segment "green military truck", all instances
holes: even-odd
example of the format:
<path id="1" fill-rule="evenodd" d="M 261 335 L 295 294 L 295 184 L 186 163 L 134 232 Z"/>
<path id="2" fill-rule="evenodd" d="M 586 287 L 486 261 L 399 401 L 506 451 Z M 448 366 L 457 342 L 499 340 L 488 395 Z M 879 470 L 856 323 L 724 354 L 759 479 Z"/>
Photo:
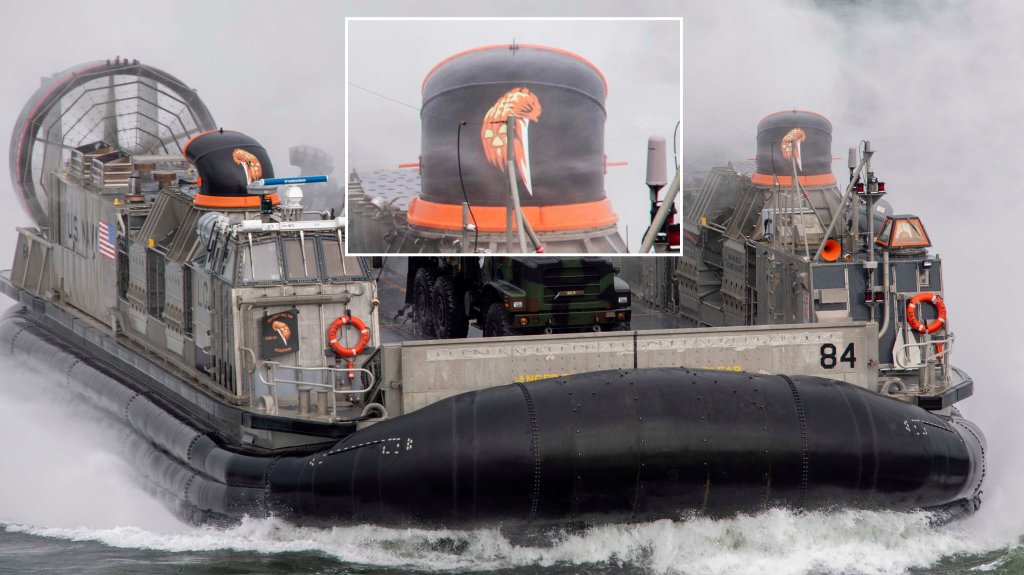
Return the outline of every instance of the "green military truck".
<path id="1" fill-rule="evenodd" d="M 459 338 L 467 336 L 469 322 L 483 331 L 484 337 L 567 331 L 630 330 L 631 298 L 628 284 L 616 275 L 617 271 L 609 259 L 598 257 L 409 257 L 408 262 L 406 303 L 413 307 L 415 320 L 421 335 L 433 338 Z"/>

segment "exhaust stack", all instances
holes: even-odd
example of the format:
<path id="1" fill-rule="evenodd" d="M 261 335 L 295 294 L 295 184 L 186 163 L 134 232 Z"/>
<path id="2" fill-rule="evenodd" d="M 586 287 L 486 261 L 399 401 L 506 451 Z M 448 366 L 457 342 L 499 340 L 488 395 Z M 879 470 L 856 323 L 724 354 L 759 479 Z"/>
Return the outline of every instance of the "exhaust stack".
<path id="1" fill-rule="evenodd" d="M 831 165 L 832 124 L 826 117 L 813 112 L 798 110 L 790 110 L 770 114 L 760 121 L 757 128 L 757 144 L 756 171 L 752 178 L 752 184 L 763 186 L 774 186 L 777 177 L 780 186 L 791 186 L 794 160 L 796 165 L 799 183 L 804 187 L 829 186 L 836 185 Z"/>
<path id="2" fill-rule="evenodd" d="M 614 227 L 618 218 L 605 194 L 604 126 L 607 85 L 603 74 L 591 63 L 577 54 L 553 47 L 526 44 L 484 46 L 458 53 L 437 64 L 427 75 L 422 86 L 421 193 L 409 204 L 408 221 L 413 227 L 434 231 L 463 229 L 463 203 L 468 203 L 480 232 L 504 232 L 507 226 L 505 211 L 510 197 L 507 155 L 511 152 L 523 215 L 537 232 L 602 230 Z"/>

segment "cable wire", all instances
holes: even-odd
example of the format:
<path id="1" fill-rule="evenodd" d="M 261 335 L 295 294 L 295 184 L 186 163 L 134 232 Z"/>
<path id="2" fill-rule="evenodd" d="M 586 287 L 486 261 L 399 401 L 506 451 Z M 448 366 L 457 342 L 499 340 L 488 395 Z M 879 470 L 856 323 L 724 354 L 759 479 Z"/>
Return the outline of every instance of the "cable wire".
<path id="1" fill-rule="evenodd" d="M 457 160 L 461 189 L 464 198 L 469 210 L 470 216 L 473 221 L 474 229 L 474 240 L 472 253 L 476 253 L 478 243 L 479 229 L 466 189 L 464 182 L 461 160 L 461 128 L 468 123 L 465 121 L 460 121 L 457 130 Z"/>

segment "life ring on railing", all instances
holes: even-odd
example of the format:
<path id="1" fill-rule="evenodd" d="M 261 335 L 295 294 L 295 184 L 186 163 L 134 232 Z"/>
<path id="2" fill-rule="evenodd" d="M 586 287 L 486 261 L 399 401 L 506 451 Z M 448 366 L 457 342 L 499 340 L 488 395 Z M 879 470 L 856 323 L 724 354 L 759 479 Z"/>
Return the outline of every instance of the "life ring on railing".
<path id="1" fill-rule="evenodd" d="M 928 292 L 924 292 L 918 294 L 911 299 L 907 306 L 906 315 L 908 323 L 911 329 L 918 332 L 931 334 L 943 328 L 946 322 L 946 307 L 943 301 L 938 295 Z M 917 305 L 927 301 L 934 305 L 937 311 L 937 318 L 926 325 L 917 317 Z"/>
<path id="2" fill-rule="evenodd" d="M 338 317 L 330 326 L 327 335 L 329 345 L 336 354 L 342 357 L 353 358 L 363 352 L 368 344 L 370 337 L 370 333 L 365 324 L 359 317 L 346 315 Z M 342 327 L 350 324 L 359 330 L 359 339 L 354 347 L 344 347 L 338 339 L 340 331 Z"/>

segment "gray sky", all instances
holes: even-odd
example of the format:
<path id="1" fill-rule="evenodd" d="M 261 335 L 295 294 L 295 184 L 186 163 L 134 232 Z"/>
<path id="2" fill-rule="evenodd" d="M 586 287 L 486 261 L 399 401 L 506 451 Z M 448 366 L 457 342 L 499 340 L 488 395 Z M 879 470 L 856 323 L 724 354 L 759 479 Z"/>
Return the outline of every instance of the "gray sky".
<path id="1" fill-rule="evenodd" d="M 422 104 L 421 84 L 426 74 L 440 61 L 458 52 L 483 45 L 509 43 L 549 45 L 575 52 L 593 63 L 604 75 L 608 83 L 607 116 L 605 127 L 605 152 L 610 161 L 628 161 L 628 166 L 610 168 L 604 185 L 614 210 L 620 215 L 619 230 L 625 239 L 628 224 L 630 249 L 637 250 L 649 220 L 648 193 L 645 181 L 647 137 L 658 134 L 670 142 L 680 114 L 680 34 L 678 21 L 588 20 L 552 21 L 535 20 L 465 21 L 374 21 L 354 20 L 349 23 L 349 82 L 417 108 Z M 394 169 L 399 162 L 415 162 L 420 152 L 420 119 L 418 111 L 354 87 L 349 93 L 349 167 L 357 170 Z"/>

